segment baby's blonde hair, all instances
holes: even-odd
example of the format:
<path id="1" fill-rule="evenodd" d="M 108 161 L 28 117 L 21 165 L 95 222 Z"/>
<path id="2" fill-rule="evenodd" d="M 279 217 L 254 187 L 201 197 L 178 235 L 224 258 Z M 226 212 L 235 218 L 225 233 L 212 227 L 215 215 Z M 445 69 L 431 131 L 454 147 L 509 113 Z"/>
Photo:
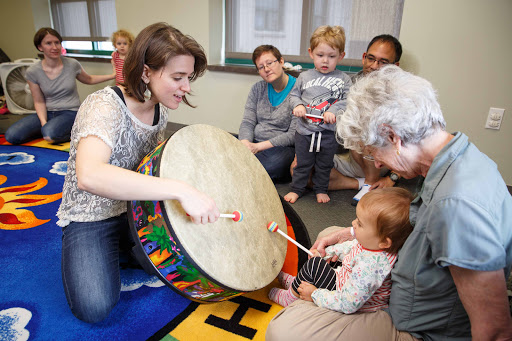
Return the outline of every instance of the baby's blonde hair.
<path id="1" fill-rule="evenodd" d="M 339 26 L 331 26 L 325 25 L 317 28 L 313 33 L 310 39 L 310 48 L 312 52 L 320 43 L 324 43 L 328 45 L 334 49 L 337 49 L 340 53 L 340 54 L 344 52 L 345 46 L 345 33 L 343 27 Z"/>
<path id="2" fill-rule="evenodd" d="M 128 45 L 132 45 L 132 44 L 134 40 L 134 35 L 127 31 L 128 30 L 120 29 L 112 34 L 111 39 L 111 41 L 114 47 L 115 47 L 116 40 L 120 37 L 122 37 L 126 39 L 128 43 Z"/>
<path id="3" fill-rule="evenodd" d="M 398 187 L 383 188 L 375 189 L 364 195 L 358 203 L 358 207 L 366 211 L 371 216 L 375 218 L 378 236 L 383 240 L 390 238 L 392 245 L 384 250 L 390 253 L 397 253 L 413 229 L 409 219 L 409 214 L 410 206 L 413 196 L 408 190 Z"/>

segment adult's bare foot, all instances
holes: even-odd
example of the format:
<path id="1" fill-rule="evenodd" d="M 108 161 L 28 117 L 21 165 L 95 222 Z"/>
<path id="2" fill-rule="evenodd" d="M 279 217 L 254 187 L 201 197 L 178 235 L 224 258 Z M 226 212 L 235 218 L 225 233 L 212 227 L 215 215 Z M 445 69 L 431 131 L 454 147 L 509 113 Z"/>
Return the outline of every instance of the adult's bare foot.
<path id="1" fill-rule="evenodd" d="M 328 190 L 336 190 L 355 189 L 355 190 L 359 189 L 359 183 L 357 179 L 345 176 L 340 173 L 340 172 L 333 168 L 330 173 L 330 177 L 329 181 Z"/>

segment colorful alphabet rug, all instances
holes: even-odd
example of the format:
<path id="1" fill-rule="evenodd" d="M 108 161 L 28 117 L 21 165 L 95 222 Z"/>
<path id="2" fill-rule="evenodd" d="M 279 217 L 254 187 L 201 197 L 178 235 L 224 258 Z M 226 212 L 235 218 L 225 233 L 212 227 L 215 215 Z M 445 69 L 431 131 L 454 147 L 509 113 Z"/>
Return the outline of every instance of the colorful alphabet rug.
<path id="1" fill-rule="evenodd" d="M 61 278 L 61 228 L 56 225 L 57 219 L 55 215 L 61 200 L 69 144 L 51 145 L 42 140 L 19 146 L 11 146 L 0 136 L 0 340 L 216 340 L 264 340 L 267 324 L 281 308 L 267 299 L 269 288 L 278 285 L 276 280 L 267 287 L 220 303 L 204 304 L 193 302 L 174 292 L 156 277 L 147 275 L 142 269 L 127 266 L 121 266 L 122 291 L 120 301 L 106 320 L 95 324 L 84 323 L 74 317 L 67 304 Z M 311 244 L 302 221 L 288 204 L 283 203 L 288 221 L 288 234 L 307 247 Z M 295 275 L 299 265 L 306 261 L 306 255 L 289 242 L 284 271 Z"/>

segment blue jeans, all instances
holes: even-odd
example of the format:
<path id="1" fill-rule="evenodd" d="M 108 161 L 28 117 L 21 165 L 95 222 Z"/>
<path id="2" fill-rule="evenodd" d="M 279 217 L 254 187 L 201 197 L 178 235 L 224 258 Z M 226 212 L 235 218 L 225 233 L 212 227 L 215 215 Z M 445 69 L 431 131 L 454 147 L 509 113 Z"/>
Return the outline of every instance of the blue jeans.
<path id="1" fill-rule="evenodd" d="M 294 147 L 274 147 L 265 150 L 256 154 L 255 155 L 261 163 L 266 170 L 269 175 L 274 182 L 279 181 L 287 181 L 291 180 L 290 170 L 290 166 L 293 161 L 295 155 L 295 151 Z"/>
<path id="2" fill-rule="evenodd" d="M 42 127 L 37 114 L 32 114 L 17 121 L 9 127 L 5 134 L 5 139 L 13 145 L 22 144 L 38 138 L 45 137 L 49 138 L 55 143 L 59 143 L 66 142 L 70 140 L 71 131 L 77 112 L 72 110 L 64 110 L 60 111 L 47 111 L 47 123 Z"/>
<path id="3" fill-rule="evenodd" d="M 67 226 L 63 228 L 62 243 L 62 274 L 63 284 L 67 300 L 72 312 L 78 319 L 90 323 L 98 322 L 106 318 L 119 300 L 121 287 L 120 272 L 120 251 L 124 246 L 129 247 L 131 239 L 126 213 L 119 216 L 96 222 L 72 222 Z"/>

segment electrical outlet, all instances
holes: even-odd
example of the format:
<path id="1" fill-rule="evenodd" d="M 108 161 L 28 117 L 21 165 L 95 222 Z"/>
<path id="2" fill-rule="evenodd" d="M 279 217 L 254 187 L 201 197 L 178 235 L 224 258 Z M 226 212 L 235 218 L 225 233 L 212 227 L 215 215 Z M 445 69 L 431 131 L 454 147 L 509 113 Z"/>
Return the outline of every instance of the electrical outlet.
<path id="1" fill-rule="evenodd" d="M 497 108 L 493 108 L 491 107 L 489 111 L 485 126 L 485 128 L 499 130 L 500 128 L 504 113 L 505 109 Z"/>

